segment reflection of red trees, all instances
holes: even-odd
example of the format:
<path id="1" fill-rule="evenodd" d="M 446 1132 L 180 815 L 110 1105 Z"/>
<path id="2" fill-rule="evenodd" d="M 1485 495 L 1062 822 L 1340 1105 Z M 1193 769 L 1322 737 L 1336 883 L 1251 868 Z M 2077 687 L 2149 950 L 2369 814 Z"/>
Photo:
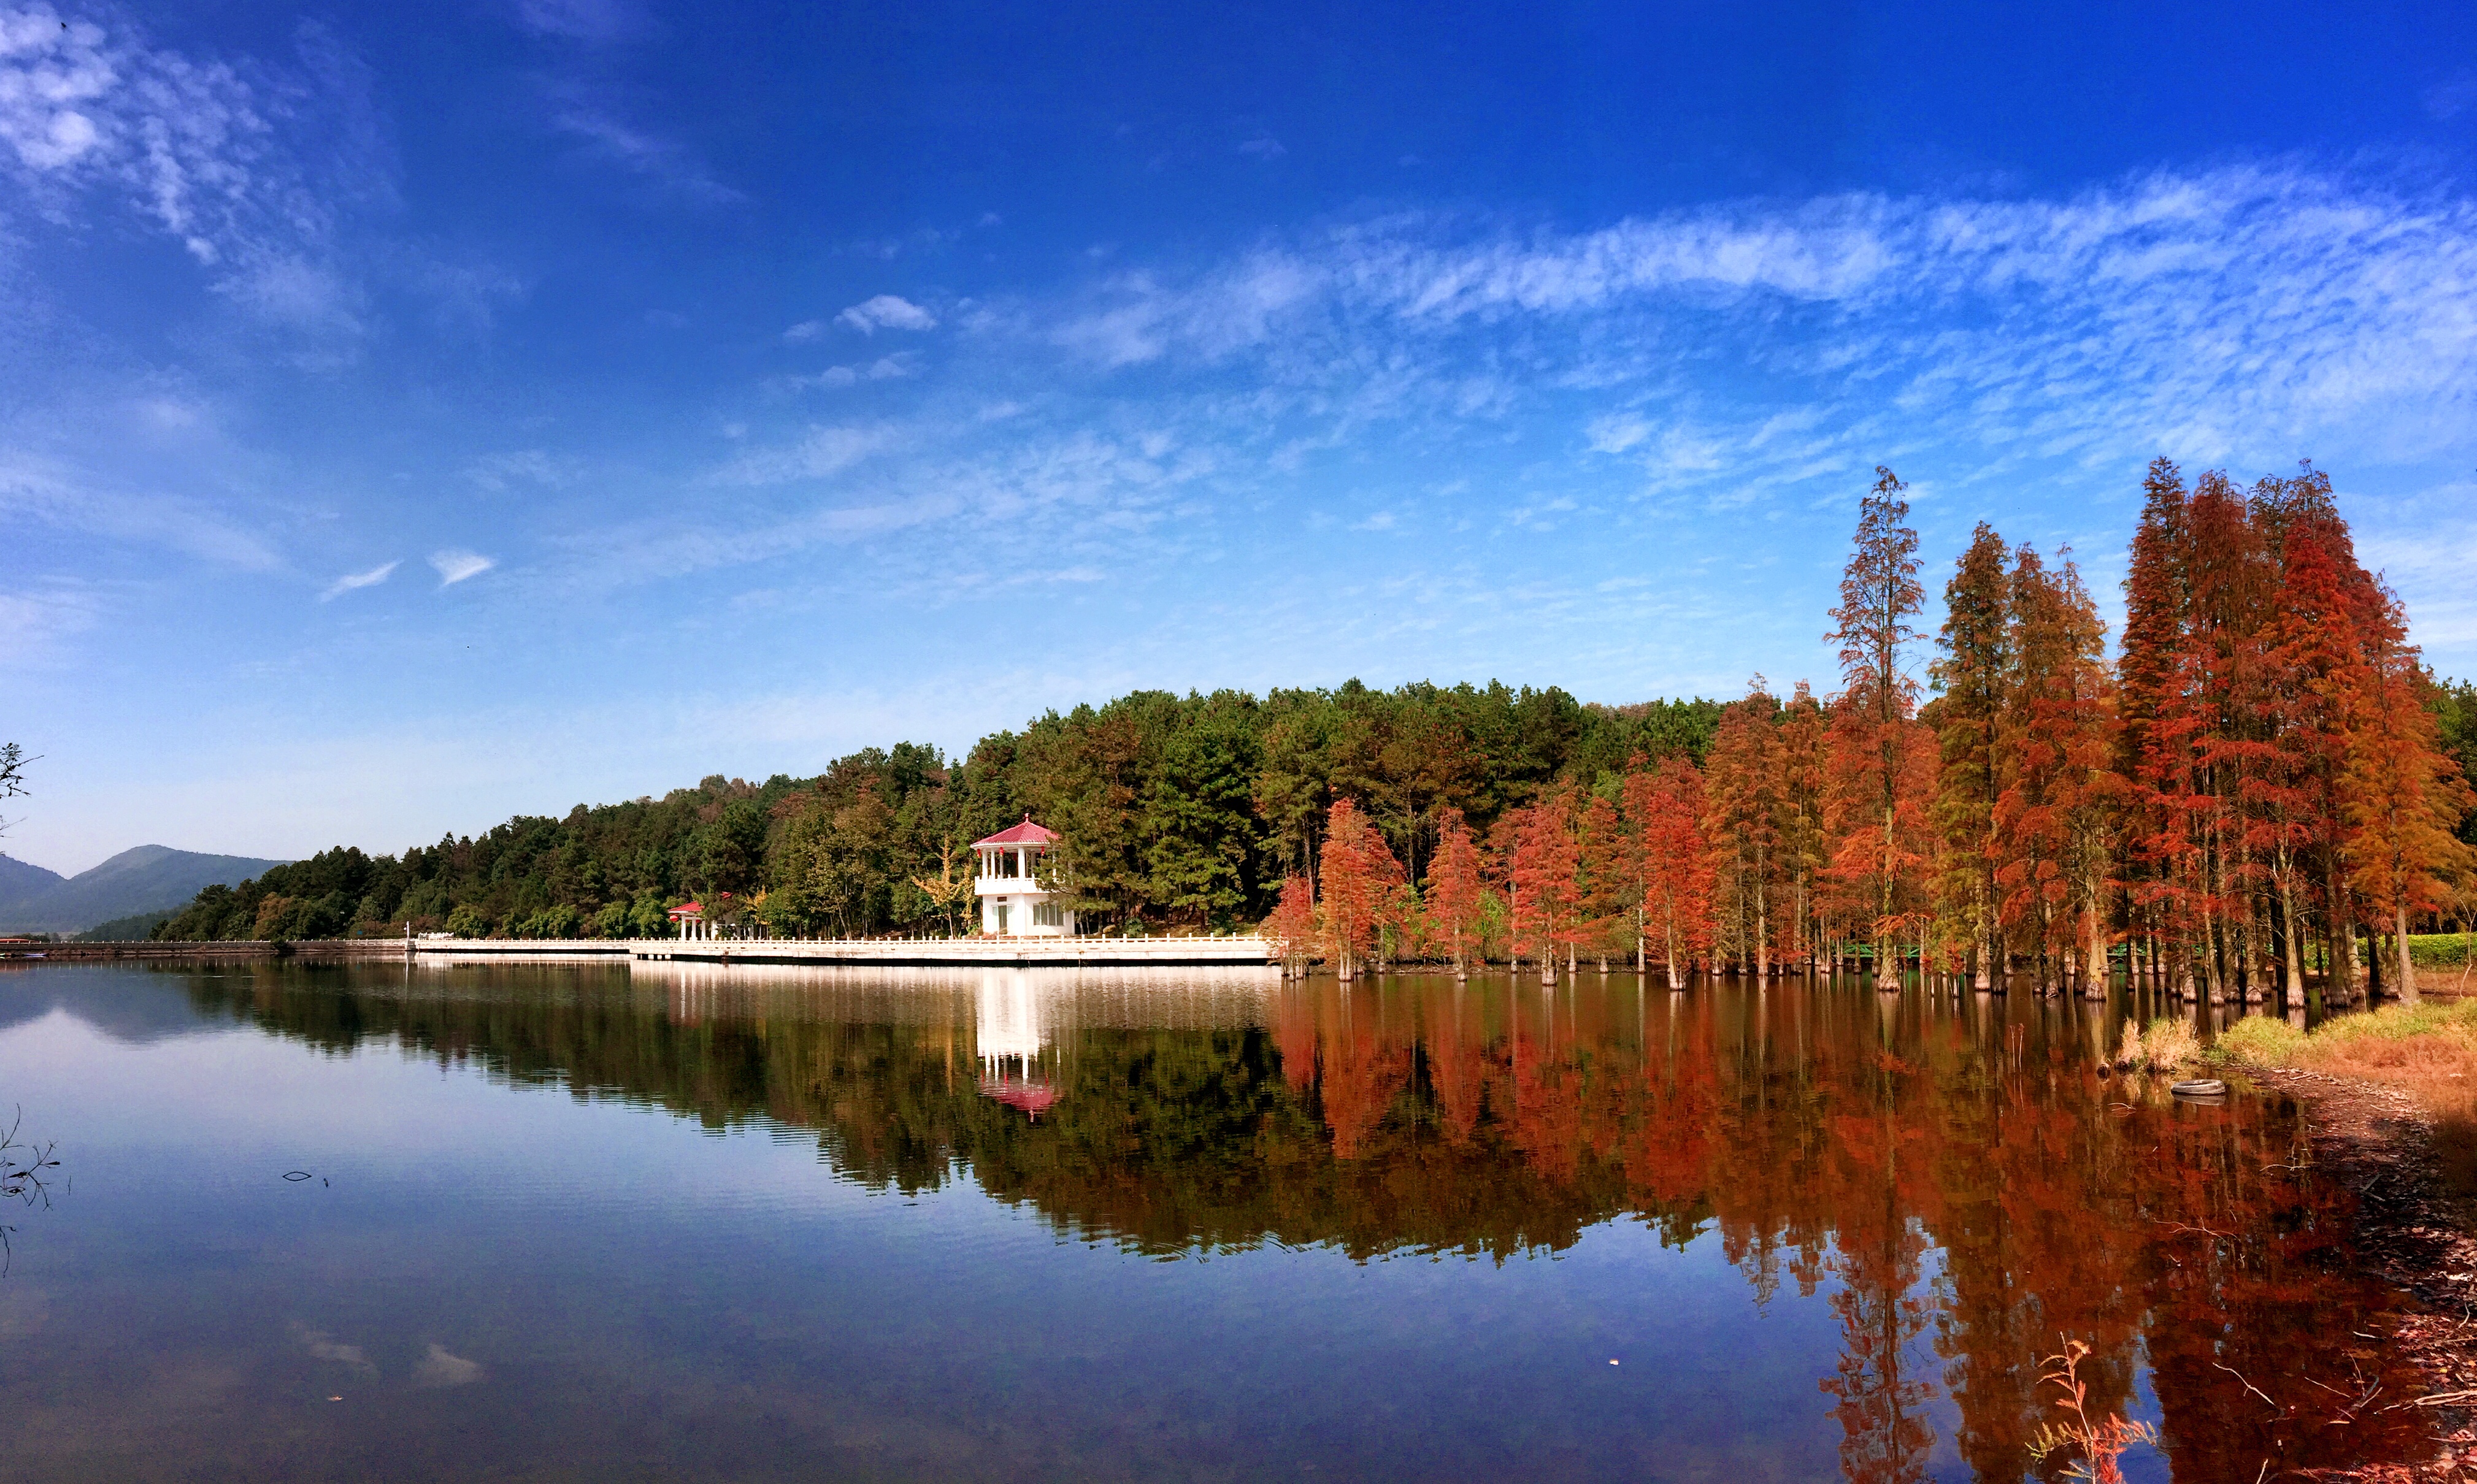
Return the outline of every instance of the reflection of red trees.
<path id="1" fill-rule="evenodd" d="M 1583 1224 L 1631 1213 L 1679 1244 L 1708 1229 L 1764 1295 L 1787 1276 L 1809 1295 L 1829 1275 L 1844 1349 L 1824 1386 L 1843 1429 L 1843 1472 L 1854 1480 L 1922 1479 L 1939 1393 L 1958 1406 L 1957 1449 L 1981 1477 L 2011 1476 L 2051 1403 L 2037 1391 L 2039 1361 L 2067 1336 L 2094 1347 L 2081 1370 L 2094 1413 L 2128 1409 L 2145 1357 L 2180 1474 L 2239 1476 L 2268 1456 L 2299 1469 L 2414 1447 L 2413 1423 L 2369 1409 L 2341 1426 L 2331 1392 L 2409 1385 L 2375 1348 L 2342 1338 L 2382 1323 L 2380 1297 L 2339 1256 L 2349 1213 L 2336 1194 L 2296 1179 L 2293 1114 L 2256 1105 L 2162 1106 L 2099 1080 L 2079 1048 L 2110 1027 L 2045 1022 L 2039 1002 L 2021 999 L 1979 1012 L 2020 1019 L 1927 1022 L 1918 1003 L 1794 987 L 1763 995 L 1671 997 L 1588 983 L 1547 998 L 1528 989 L 1317 985 L 1287 992 L 1277 1031 L 1287 1079 L 1314 1096 L 1355 1197 L 1434 1247 L 1499 1252 L 1575 1240 Z M 2278 1416 L 2244 1389 L 2247 1381 L 2278 1399 Z M 1482 1207 L 1517 1224 L 1481 1229 Z"/>

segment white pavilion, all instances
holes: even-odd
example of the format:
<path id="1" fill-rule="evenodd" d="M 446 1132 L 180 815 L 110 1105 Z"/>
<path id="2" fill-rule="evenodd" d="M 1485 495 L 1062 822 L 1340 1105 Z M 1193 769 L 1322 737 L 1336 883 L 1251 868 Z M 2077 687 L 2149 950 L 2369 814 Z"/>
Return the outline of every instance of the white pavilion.
<path id="1" fill-rule="evenodd" d="M 1051 937 L 1071 935 L 1074 929 L 1073 913 L 1057 903 L 1036 879 L 1037 858 L 1059 839 L 1058 835 L 1026 817 L 1016 826 L 973 843 L 977 862 L 975 892 L 979 903 L 981 931 L 988 935 Z"/>

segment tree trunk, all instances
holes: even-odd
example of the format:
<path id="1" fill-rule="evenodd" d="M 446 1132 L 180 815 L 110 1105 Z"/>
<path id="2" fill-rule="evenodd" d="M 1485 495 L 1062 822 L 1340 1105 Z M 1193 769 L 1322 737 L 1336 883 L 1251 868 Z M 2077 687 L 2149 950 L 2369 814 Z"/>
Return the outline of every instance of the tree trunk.
<path id="1" fill-rule="evenodd" d="M 2404 893 L 2395 898 L 2394 918 L 2394 937 L 2397 947 L 2397 962 L 2399 980 L 2399 997 L 2403 1003 L 2414 1005 L 2419 1002 L 2413 960 L 2409 914 Z"/>
<path id="2" fill-rule="evenodd" d="M 2280 907 L 2282 918 L 2283 960 L 2286 982 L 2283 987 L 2282 1009 L 2302 1005 L 2304 998 L 2304 977 L 2300 926 L 2296 908 L 2292 876 L 2282 875 Z"/>

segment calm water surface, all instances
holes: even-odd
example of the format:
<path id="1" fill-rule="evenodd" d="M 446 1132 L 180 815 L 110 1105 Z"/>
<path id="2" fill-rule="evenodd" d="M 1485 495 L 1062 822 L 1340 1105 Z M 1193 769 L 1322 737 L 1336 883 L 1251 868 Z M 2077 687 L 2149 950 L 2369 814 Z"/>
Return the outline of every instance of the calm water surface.
<path id="1" fill-rule="evenodd" d="M 2090 1342 L 2092 1400 L 2163 1424 L 2168 1454 L 2132 1459 L 2135 1477 L 2219 1480 L 2418 1449 L 2422 1429 L 2382 1404 L 2416 1389 L 2384 1358 L 2385 1302 L 2348 1271 L 2346 1201 L 2311 1169 L 2292 1105 L 2248 1095 L 2199 1107 L 2095 1070 L 2117 1026 L 2106 1006 L 1799 985 L 1640 991 L 1630 976 L 1560 986 L 1408 977 L 1342 987 L 1245 972 L 860 971 L 579 966 L 145 968 L 29 964 L 0 970 L 0 1101 L 63 1157 L 49 1208 L 11 1210 L 13 1265 L 0 1281 L 1 1476 L 30 1479 L 750 1479 L 852 1477 L 2015 1479 L 2046 1406 L 2036 1374 L 2063 1334 Z"/>

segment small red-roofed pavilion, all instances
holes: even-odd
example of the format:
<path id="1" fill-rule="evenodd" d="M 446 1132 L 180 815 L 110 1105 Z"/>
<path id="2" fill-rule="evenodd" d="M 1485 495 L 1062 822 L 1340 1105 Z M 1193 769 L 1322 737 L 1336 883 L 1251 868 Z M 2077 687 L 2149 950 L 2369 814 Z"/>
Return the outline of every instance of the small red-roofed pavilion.
<path id="1" fill-rule="evenodd" d="M 1055 832 L 1032 821 L 1027 813 L 1019 824 L 972 843 L 977 863 L 975 893 L 979 903 L 982 933 L 999 936 L 1068 936 L 1074 932 L 1073 913 L 1057 902 L 1055 893 L 1041 886 L 1038 878 L 1038 860 L 1060 838 Z"/>
<path id="2" fill-rule="evenodd" d="M 667 916 L 676 927 L 680 939 L 701 938 L 706 935 L 708 926 L 704 921 L 702 903 L 692 901 L 668 909 Z"/>

